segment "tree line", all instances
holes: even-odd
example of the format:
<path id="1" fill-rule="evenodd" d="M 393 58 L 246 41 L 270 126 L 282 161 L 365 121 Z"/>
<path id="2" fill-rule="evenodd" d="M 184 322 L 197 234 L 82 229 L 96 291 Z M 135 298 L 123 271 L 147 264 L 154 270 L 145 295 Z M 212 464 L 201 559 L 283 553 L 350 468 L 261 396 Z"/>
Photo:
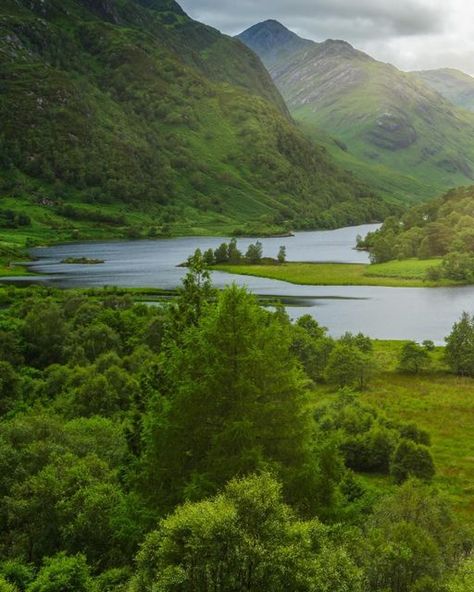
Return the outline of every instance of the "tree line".
<path id="1" fill-rule="evenodd" d="M 379 263 L 397 259 L 417 258 L 422 259 L 441 258 L 442 262 L 429 269 L 426 278 L 431 280 L 448 279 L 461 282 L 474 282 L 474 212 L 472 208 L 474 189 L 471 187 L 452 190 L 443 197 L 411 208 L 400 217 L 392 216 L 388 217 L 380 229 L 364 237 L 359 237 L 358 247 L 369 250 L 372 262 Z"/>

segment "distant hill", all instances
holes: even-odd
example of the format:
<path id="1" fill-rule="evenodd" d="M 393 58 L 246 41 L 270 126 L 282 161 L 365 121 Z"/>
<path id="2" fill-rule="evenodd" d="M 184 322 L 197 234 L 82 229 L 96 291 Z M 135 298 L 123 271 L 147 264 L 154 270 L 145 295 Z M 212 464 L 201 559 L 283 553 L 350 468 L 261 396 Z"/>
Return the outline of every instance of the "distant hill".
<path id="1" fill-rule="evenodd" d="M 455 69 L 446 68 L 432 70 L 413 72 L 413 74 L 422 80 L 447 99 L 454 104 L 474 112 L 474 78 L 466 73 Z"/>
<path id="2" fill-rule="evenodd" d="M 0 175 L 0 209 L 11 208 L 33 217 L 32 231 L 54 229 L 55 235 L 62 238 L 93 223 L 105 229 L 135 226 L 131 234 L 148 231 L 177 233 L 306 227 L 329 227 L 383 218 L 388 206 L 374 195 L 373 189 L 336 165 L 324 149 L 315 147 L 295 126 L 281 97 L 259 59 L 245 45 L 189 18 L 173 0 L 3 0 L 0 6 Z"/>
<path id="3" fill-rule="evenodd" d="M 377 61 L 344 41 L 330 40 L 320 43 L 300 39 L 289 31 L 285 34 L 283 25 L 277 26 L 273 20 L 258 24 L 238 36 L 260 56 L 282 94 L 292 114 L 308 132 L 316 138 L 323 131 L 327 137 L 327 145 L 340 162 L 370 179 L 389 194 L 396 195 L 409 199 L 418 199 L 433 195 L 449 187 L 469 183 L 474 179 L 474 117 L 449 101 L 418 76 L 402 72 L 393 66 Z"/>

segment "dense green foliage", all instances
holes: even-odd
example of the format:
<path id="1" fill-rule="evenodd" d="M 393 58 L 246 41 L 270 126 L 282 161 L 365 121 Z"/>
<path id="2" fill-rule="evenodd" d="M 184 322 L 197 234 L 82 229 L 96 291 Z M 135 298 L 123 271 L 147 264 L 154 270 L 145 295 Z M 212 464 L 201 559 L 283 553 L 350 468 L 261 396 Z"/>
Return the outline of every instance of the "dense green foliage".
<path id="1" fill-rule="evenodd" d="M 389 217 L 384 223 L 381 229 L 360 240 L 358 246 L 369 249 L 373 262 L 379 262 L 416 257 L 421 259 L 442 258 L 441 265 L 434 264 L 427 274 L 428 279 L 437 280 L 441 278 L 470 283 L 474 282 L 474 214 L 473 205 L 474 187 L 454 189 L 442 197 L 412 208 L 399 218 Z"/>
<path id="2" fill-rule="evenodd" d="M 13 210 L 15 220 L 34 221 L 25 237 L 37 238 L 45 232 L 50 238 L 90 236 L 93 227 L 107 234 L 137 237 L 144 231 L 152 236 L 190 231 L 203 233 L 218 229 L 246 231 L 256 227 L 271 232 L 286 227 L 331 227 L 383 218 L 390 210 L 369 188 L 335 165 L 323 148 L 316 147 L 297 130 L 270 78 L 255 55 L 242 44 L 188 18 L 175 2 L 136 0 L 4 0 L 0 8 L 1 125 L 0 146 L 0 210 Z"/>
<path id="3" fill-rule="evenodd" d="M 391 421 L 351 391 L 333 392 L 340 384 L 364 387 L 369 376 L 362 366 L 373 367 L 374 345 L 366 336 L 347 334 L 336 341 L 309 315 L 292 324 L 282 308 L 267 312 L 246 290 L 232 286 L 218 294 L 212 286 L 202 257 L 195 256 L 177 298 L 155 307 L 137 303 L 114 290 L 58 292 L 40 288 L 0 290 L 0 579 L 0 590 L 26 592 L 108 592 L 284 590 L 290 592 L 380 592 L 448 591 L 448 583 L 462 581 L 464 571 L 455 571 L 470 549 L 470 537 L 459 530 L 443 497 L 428 485 L 434 474 L 429 435 L 411 422 Z M 382 475 L 392 483 L 389 497 L 367 486 L 359 473 Z M 315 405 L 309 393 L 318 383 L 333 394 L 331 402 Z"/>

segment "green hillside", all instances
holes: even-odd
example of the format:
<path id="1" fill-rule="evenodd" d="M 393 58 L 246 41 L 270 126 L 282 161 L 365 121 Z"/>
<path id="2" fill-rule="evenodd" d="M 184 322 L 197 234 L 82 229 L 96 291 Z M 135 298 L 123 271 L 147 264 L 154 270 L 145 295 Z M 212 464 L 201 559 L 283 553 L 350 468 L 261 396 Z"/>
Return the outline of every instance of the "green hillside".
<path id="1" fill-rule="evenodd" d="M 333 40 L 297 47 L 292 39 L 288 52 L 284 52 L 281 45 L 286 43 L 281 24 L 277 35 L 275 22 L 259 24 L 240 36 L 261 57 L 286 101 L 292 114 L 309 135 L 318 136 L 321 130 L 336 139 L 337 147 L 332 139 L 328 144 L 333 155 L 342 163 L 367 179 L 371 179 L 388 194 L 414 200 L 431 197 L 450 187 L 471 183 L 474 177 L 474 116 L 445 99 L 419 78 L 401 71 L 391 65 L 379 62 L 343 41 Z M 277 60 L 269 50 L 272 40 L 281 50 Z"/>
<path id="2" fill-rule="evenodd" d="M 295 227 L 328 227 L 378 219 L 387 214 L 387 208 L 370 188 L 336 166 L 323 148 L 316 148 L 293 124 L 281 97 L 258 58 L 241 43 L 189 18 L 175 2 L 166 0 L 4 0 L 0 7 L 0 172 L 0 208 L 6 220 L 1 225 L 4 242 L 115 236 L 130 236 L 190 233 L 272 231 Z"/>
<path id="3" fill-rule="evenodd" d="M 474 78 L 471 76 L 459 70 L 448 68 L 431 70 L 414 72 L 412 74 L 422 80 L 447 99 L 453 103 L 470 111 L 474 111 Z"/>

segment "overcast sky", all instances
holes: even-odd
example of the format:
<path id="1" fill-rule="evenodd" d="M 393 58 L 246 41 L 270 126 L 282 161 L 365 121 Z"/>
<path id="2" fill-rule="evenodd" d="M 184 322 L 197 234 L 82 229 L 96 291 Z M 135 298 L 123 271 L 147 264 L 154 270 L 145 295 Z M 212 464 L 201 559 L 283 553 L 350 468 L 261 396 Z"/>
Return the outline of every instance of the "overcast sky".
<path id="1" fill-rule="evenodd" d="M 260 21 L 272 18 L 278 20 L 302 36 L 319 42 L 329 38 L 346 40 L 379 60 L 391 62 L 402 69 L 407 70 L 447 67 L 455 67 L 474 75 L 474 0 L 177 0 L 193 18 L 214 26 L 224 32 L 233 35 Z"/>

